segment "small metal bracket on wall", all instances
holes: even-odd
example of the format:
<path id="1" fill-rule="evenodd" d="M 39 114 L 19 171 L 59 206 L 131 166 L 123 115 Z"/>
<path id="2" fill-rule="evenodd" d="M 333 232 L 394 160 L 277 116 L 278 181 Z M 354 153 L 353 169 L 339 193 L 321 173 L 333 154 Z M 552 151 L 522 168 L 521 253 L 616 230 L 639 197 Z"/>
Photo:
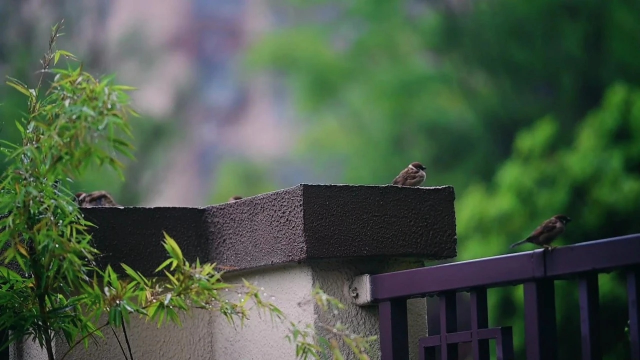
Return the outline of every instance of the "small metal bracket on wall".
<path id="1" fill-rule="evenodd" d="M 347 292 L 349 297 L 355 305 L 361 306 L 372 305 L 370 274 L 364 274 L 355 277 L 348 285 Z"/>

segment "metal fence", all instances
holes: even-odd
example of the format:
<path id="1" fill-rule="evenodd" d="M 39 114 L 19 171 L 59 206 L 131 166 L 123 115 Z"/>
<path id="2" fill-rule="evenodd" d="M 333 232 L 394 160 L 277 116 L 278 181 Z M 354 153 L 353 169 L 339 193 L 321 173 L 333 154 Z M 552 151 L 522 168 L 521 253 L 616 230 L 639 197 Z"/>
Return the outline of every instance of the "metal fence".
<path id="1" fill-rule="evenodd" d="M 439 300 L 440 334 L 421 338 L 418 343 L 420 359 L 435 359 L 438 346 L 442 360 L 458 360 L 458 343 L 472 343 L 474 360 L 488 360 L 490 355 L 489 340 L 495 340 L 497 359 L 514 359 L 513 336 L 511 326 L 488 328 L 487 288 L 524 284 L 525 333 L 526 359 L 531 360 L 557 360 L 557 337 L 554 281 L 562 279 L 576 279 L 579 283 L 579 298 L 582 359 L 602 359 L 602 349 L 600 343 L 598 274 L 615 270 L 626 272 L 631 352 L 632 359 L 640 360 L 640 343 L 638 301 L 640 297 L 640 234 L 626 236 L 595 241 L 547 250 L 540 250 L 371 276 L 372 301 L 378 302 L 382 360 L 404 360 L 409 358 L 407 299 L 416 297 L 437 296 Z M 471 331 L 457 331 L 456 292 L 470 292 Z"/>

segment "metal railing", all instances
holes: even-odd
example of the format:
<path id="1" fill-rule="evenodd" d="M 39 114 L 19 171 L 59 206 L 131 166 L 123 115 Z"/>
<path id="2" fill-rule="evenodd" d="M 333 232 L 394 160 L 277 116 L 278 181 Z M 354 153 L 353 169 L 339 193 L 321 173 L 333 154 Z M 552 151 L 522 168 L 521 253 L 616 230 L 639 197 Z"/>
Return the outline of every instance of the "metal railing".
<path id="1" fill-rule="evenodd" d="M 524 284 L 525 333 L 526 359 L 531 360 L 557 360 L 557 336 L 554 280 L 576 278 L 579 283 L 579 298 L 582 359 L 602 359 L 602 349 L 600 343 L 598 273 L 620 270 L 626 272 L 631 354 L 633 360 L 640 360 L 640 342 L 638 302 L 640 298 L 640 234 L 626 236 L 589 242 L 547 250 L 539 250 L 417 269 L 371 276 L 371 297 L 379 306 L 380 341 L 382 360 L 404 360 L 409 358 L 407 299 L 416 297 L 437 296 L 439 300 L 440 334 L 423 337 L 418 342 L 420 360 L 435 359 L 435 348 L 440 347 L 440 358 L 444 360 L 458 360 L 458 343 L 472 343 L 473 360 L 488 360 L 490 355 L 489 340 L 495 339 L 497 358 L 501 360 L 514 359 L 512 331 L 510 326 L 488 328 L 487 288 Z M 470 292 L 471 331 L 457 331 L 456 292 Z"/>

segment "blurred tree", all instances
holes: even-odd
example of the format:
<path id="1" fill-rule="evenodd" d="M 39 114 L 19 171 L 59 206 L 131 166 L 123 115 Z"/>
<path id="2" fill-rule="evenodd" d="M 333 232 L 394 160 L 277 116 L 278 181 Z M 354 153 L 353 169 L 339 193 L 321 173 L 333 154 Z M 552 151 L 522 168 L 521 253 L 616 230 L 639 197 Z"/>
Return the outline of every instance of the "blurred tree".
<path id="1" fill-rule="evenodd" d="M 344 10 L 344 16 L 315 25 L 307 23 L 279 31 L 261 42 L 253 49 L 248 64 L 261 68 L 268 67 L 285 73 L 297 106 L 308 120 L 308 136 L 301 141 L 301 154 L 311 162 L 333 163 L 338 160 L 344 172 L 344 181 L 355 183 L 390 183 L 394 176 L 412 161 L 420 161 L 426 164 L 428 169 L 438 169 L 429 173 L 428 184 L 447 183 L 468 183 L 473 177 L 482 175 L 484 164 L 492 159 L 491 145 L 488 135 L 465 103 L 462 94 L 454 83 L 455 78 L 451 72 L 437 68 L 438 60 L 429 55 L 424 47 L 425 35 L 415 30 L 415 21 L 429 21 L 429 14 L 418 14 L 414 20 L 408 21 L 401 1 L 376 1 L 354 4 Z"/>
<path id="2" fill-rule="evenodd" d="M 355 2 L 316 1 L 295 8 L 301 12 L 317 9 L 317 4 L 339 8 L 341 15 L 323 19 L 320 23 L 308 23 L 308 17 L 276 32 L 259 43 L 249 56 L 251 66 L 278 70 L 286 76 L 297 105 L 309 122 L 309 137 L 303 140 L 302 154 L 317 156 L 318 149 L 324 149 L 324 160 L 344 159 L 345 181 L 383 184 L 409 161 L 420 160 L 433 170 L 430 184 L 449 183 L 463 189 L 476 178 L 488 179 L 510 152 L 513 138 L 520 128 L 549 113 L 556 115 L 563 130 L 570 130 L 588 110 L 596 106 L 606 86 L 619 78 L 636 85 L 640 80 L 640 67 L 633 61 L 639 53 L 640 23 L 632 21 L 640 6 L 636 1 L 604 2 L 595 0 L 571 3 L 552 0 L 541 0 L 519 3 L 501 0 L 489 2 L 479 0 L 469 11 L 453 13 L 445 7 L 441 11 L 413 6 L 415 2 L 399 0 Z"/>
<path id="3" fill-rule="evenodd" d="M 235 159 L 228 159 L 221 162 L 216 171 L 218 178 L 211 197 L 212 203 L 223 203 L 228 201 L 230 197 L 237 195 L 244 197 L 248 197 L 276 190 L 275 180 L 269 175 L 274 174 L 269 171 L 269 166 L 243 157 Z"/>
<path id="4" fill-rule="evenodd" d="M 638 232 L 635 200 L 640 194 L 639 102 L 640 70 L 640 23 L 633 18 L 640 10 L 640 2 L 629 0 L 613 2 L 590 0 L 577 2 L 550 0 L 519 2 L 505 0 L 468 2 L 464 9 L 453 9 L 448 1 L 435 2 L 436 6 L 421 6 L 417 1 L 379 0 L 346 3 L 328 0 L 296 5 L 296 22 L 273 33 L 255 46 L 247 62 L 257 70 L 272 69 L 285 76 L 308 133 L 301 141 L 299 155 L 319 168 L 342 168 L 344 176 L 337 182 L 386 184 L 411 161 L 420 161 L 428 167 L 427 186 L 447 183 L 456 186 L 460 260 L 497 255 L 508 251 L 507 246 L 527 235 L 537 224 L 562 211 L 574 218 L 564 239 L 570 243 Z M 623 358 L 624 304 L 621 296 L 623 289 L 613 277 L 603 277 L 602 292 L 607 321 L 606 344 L 610 359 Z M 559 330 L 568 340 L 561 344 L 561 359 L 575 358 L 579 332 L 575 285 L 558 285 Z M 523 351 L 521 297 L 515 287 L 491 293 L 493 322 L 516 325 L 517 346 Z M 320 8 L 339 9 L 319 22 L 310 22 L 302 15 Z"/>
<path id="5" fill-rule="evenodd" d="M 635 60 L 640 54 L 640 24 L 633 18 L 640 10 L 640 2 L 629 0 L 611 2 L 596 0 L 574 1 L 540 0 L 522 2 L 500 1 L 474 1 L 472 11 L 460 12 L 443 11 L 438 30 L 439 36 L 431 44 L 438 54 L 455 68 L 456 82 L 465 95 L 466 101 L 481 119 L 483 126 L 491 130 L 491 139 L 501 159 L 509 155 L 513 138 L 521 127 L 542 116 L 552 112 L 557 118 L 565 140 L 571 137 L 571 130 L 587 112 L 598 104 L 606 88 L 614 81 L 623 80 L 630 84 L 640 84 L 640 67 Z"/>

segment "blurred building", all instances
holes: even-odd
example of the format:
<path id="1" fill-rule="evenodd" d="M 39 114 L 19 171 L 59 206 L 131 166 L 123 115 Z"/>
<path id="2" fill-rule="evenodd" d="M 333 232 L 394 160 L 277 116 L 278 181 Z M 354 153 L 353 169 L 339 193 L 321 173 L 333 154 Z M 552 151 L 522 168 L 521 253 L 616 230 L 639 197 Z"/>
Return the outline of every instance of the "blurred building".
<path id="1" fill-rule="evenodd" d="M 119 54 L 119 60 L 127 66 L 117 65 L 119 74 L 126 72 L 126 79 L 140 88 L 135 97 L 136 104 L 142 112 L 164 118 L 178 115 L 179 129 L 174 147 L 166 150 L 166 166 L 156 174 L 153 193 L 144 204 L 150 206 L 185 206 L 205 205 L 217 165 L 223 156 L 243 155 L 259 160 L 268 160 L 286 153 L 292 143 L 286 113 L 287 106 L 284 94 L 272 80 L 266 77 L 243 77 L 242 56 L 247 46 L 271 26 L 272 17 L 265 0 L 193 0 L 189 2 L 170 0 L 162 2 L 118 0 L 113 2 L 108 30 L 112 51 L 125 45 L 128 38 L 143 38 L 152 64 L 131 63 L 126 54 Z M 178 109 L 181 94 L 187 98 L 182 108 Z"/>
<path id="2" fill-rule="evenodd" d="M 66 35 L 60 39 L 60 48 L 72 50 L 84 61 L 86 68 L 97 75 L 116 72 L 118 81 L 139 88 L 132 95 L 136 110 L 159 121 L 170 121 L 176 130 L 171 142 L 162 148 L 162 160 L 153 164 L 133 164 L 143 168 L 142 183 L 133 190 L 142 194 L 142 206 L 194 206 L 207 204 L 215 179 L 216 167 L 223 157 L 247 157 L 256 161 L 270 161 L 288 153 L 293 138 L 289 118 L 287 97 L 282 86 L 267 76 L 245 76 L 242 64 L 243 54 L 249 45 L 284 18 L 268 5 L 266 0 L 167 0 L 160 2 L 149 0 L 0 0 L 0 71 L 2 76 L 8 75 L 6 64 L 20 62 L 9 58 L 12 49 L 25 46 L 33 63 L 24 69 L 37 68 L 37 60 L 45 49 L 51 25 L 64 18 Z M 283 170 L 283 177 L 292 177 Z"/>

